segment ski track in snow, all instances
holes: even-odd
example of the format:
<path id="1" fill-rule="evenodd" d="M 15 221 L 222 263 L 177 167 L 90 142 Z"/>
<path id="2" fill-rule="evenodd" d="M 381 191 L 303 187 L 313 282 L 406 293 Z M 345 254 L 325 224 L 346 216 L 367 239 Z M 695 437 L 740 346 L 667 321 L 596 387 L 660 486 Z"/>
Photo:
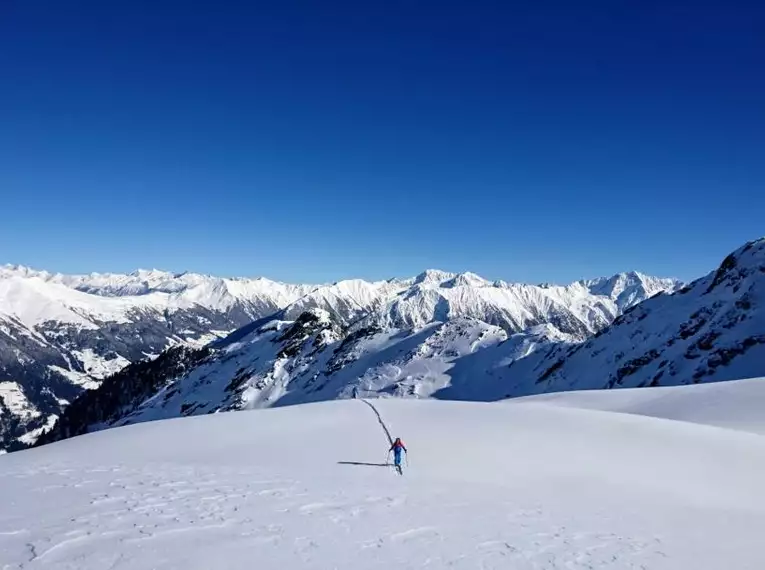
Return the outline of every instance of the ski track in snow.
<path id="1" fill-rule="evenodd" d="M 390 432 L 388 427 L 384 421 L 381 415 L 375 406 L 370 402 L 366 400 L 360 400 L 365 404 L 370 407 L 376 416 L 379 424 L 383 430 L 386 436 L 389 445 L 392 445 L 394 440 Z"/>

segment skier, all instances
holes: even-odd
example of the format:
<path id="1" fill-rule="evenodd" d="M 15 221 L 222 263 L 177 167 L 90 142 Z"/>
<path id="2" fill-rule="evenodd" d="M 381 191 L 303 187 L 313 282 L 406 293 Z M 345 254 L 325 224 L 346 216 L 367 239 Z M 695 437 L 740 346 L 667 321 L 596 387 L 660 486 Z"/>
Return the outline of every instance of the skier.
<path id="1" fill-rule="evenodd" d="M 401 454 L 402 450 L 407 453 L 408 453 L 406 448 L 401 439 L 402 438 L 397 437 L 390 447 L 389 452 L 393 451 L 394 455 L 394 465 L 397 471 L 401 474 L 402 473 L 401 464 Z"/>

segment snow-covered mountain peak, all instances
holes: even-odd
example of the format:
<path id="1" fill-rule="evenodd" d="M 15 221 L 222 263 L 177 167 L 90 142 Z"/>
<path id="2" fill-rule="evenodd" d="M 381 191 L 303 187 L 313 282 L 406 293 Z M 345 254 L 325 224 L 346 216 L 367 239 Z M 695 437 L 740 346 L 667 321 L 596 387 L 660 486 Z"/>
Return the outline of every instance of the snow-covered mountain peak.
<path id="1" fill-rule="evenodd" d="M 37 270 L 27 266 L 16 264 L 5 264 L 0 266 L 0 279 L 5 279 L 14 277 L 27 278 L 32 278 L 34 277 L 44 279 L 49 279 L 53 274 L 46 271 Z"/>
<path id="2" fill-rule="evenodd" d="M 419 285 L 439 285 L 445 281 L 456 278 L 457 274 L 435 269 L 427 269 L 415 277 L 412 284 Z"/>
<path id="3" fill-rule="evenodd" d="M 148 282 L 154 282 L 167 280 L 182 277 L 186 273 L 180 273 L 176 274 L 158 269 L 140 269 L 140 268 L 128 274 Z"/>
<path id="4" fill-rule="evenodd" d="M 657 386 L 721 381 L 761 374 L 765 360 L 765 239 L 758 239 L 740 248 L 725 258 L 718 269 L 686 286 L 672 295 L 657 295 L 629 309 L 598 335 L 576 346 L 554 347 L 549 351 L 515 363 L 509 373 L 514 382 L 528 382 L 524 388 L 509 382 L 508 389 L 536 392 L 575 389 Z"/>
<path id="5" fill-rule="evenodd" d="M 435 290 L 446 295 L 467 295 L 464 301 L 482 289 L 532 290 L 534 286 L 487 280 L 475 273 L 467 272 L 457 274 L 434 269 L 427 270 L 412 279 L 371 282 L 355 279 L 344 280 L 328 285 L 291 285 L 263 278 L 222 278 L 194 273 L 175 273 L 154 269 L 140 269 L 128 274 L 94 273 L 87 275 L 75 275 L 55 274 L 17 265 L 0 266 L 0 278 L 36 279 L 98 297 L 131 298 L 130 304 L 165 309 L 187 308 L 196 304 L 215 310 L 227 310 L 241 302 L 259 304 L 265 299 L 277 309 L 294 303 L 293 314 L 315 305 L 331 311 L 341 304 L 339 311 L 349 318 L 361 316 L 364 312 L 383 305 L 405 291 L 408 297 L 419 292 L 432 297 L 426 290 Z M 636 272 L 631 272 L 610 277 L 578 282 L 592 294 L 612 299 L 622 310 L 629 306 L 660 291 L 673 290 L 679 284 L 673 280 L 653 278 Z M 554 291 L 562 287 L 550 285 L 536 288 Z M 87 306 L 79 308 L 89 312 Z"/>
<path id="6" fill-rule="evenodd" d="M 474 273 L 468 272 L 457 274 L 456 276 L 441 283 L 441 287 L 447 288 L 466 287 L 484 287 L 491 286 L 490 282 Z"/>
<path id="7" fill-rule="evenodd" d="M 677 279 L 651 277 L 636 271 L 630 271 L 607 277 L 598 278 L 579 282 L 593 294 L 605 296 L 612 300 L 623 310 L 642 300 L 653 296 L 661 292 L 673 292 L 679 289 L 683 284 Z"/>

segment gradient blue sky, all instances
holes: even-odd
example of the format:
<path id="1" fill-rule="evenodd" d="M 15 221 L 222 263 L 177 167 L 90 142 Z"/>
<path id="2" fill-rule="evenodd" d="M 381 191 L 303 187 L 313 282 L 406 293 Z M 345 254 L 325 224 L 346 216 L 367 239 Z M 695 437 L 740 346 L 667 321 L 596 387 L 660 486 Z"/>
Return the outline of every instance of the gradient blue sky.
<path id="1" fill-rule="evenodd" d="M 563 282 L 630 269 L 688 279 L 711 270 L 732 249 L 765 233 L 765 8 L 755 2 L 533 1 L 240 2 L 179 0 L 5 0 L 0 3 L 0 261 L 67 272 L 126 271 L 144 266 L 230 275 L 263 275 L 288 281 L 325 281 L 349 277 L 382 278 L 411 275 L 427 267 L 470 271 L 505 280 Z"/>

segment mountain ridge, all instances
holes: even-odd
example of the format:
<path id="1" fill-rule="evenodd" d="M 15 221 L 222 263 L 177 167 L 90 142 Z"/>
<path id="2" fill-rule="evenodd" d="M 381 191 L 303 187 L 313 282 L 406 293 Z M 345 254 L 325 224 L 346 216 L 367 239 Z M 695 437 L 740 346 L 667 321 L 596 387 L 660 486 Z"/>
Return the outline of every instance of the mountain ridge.
<path id="1" fill-rule="evenodd" d="M 85 394 L 77 407 L 66 411 L 56 427 L 39 440 L 43 443 L 102 428 L 182 416 L 352 398 L 398 397 L 488 401 L 560 391 L 678 385 L 720 381 L 765 375 L 765 238 L 748 243 L 727 256 L 717 269 L 678 290 L 661 291 L 621 311 L 608 325 L 582 338 L 576 323 L 567 321 L 564 314 L 547 313 L 547 320 L 519 331 L 464 314 L 450 314 L 451 307 L 443 307 L 425 324 L 397 326 L 389 319 L 391 308 L 402 298 L 438 293 L 448 300 L 452 277 L 444 275 L 418 283 L 383 307 L 350 325 L 342 315 L 317 306 L 302 311 L 296 318 L 288 317 L 286 310 L 252 324 L 208 348 L 206 353 L 173 359 L 161 366 L 181 366 L 182 372 L 166 375 L 155 369 L 145 382 L 128 369 L 108 381 L 110 394 L 117 394 L 117 403 L 104 409 L 99 406 L 99 389 Z M 602 295 L 596 298 L 608 307 L 635 299 L 631 287 L 646 280 L 637 273 L 589 281 Z M 584 291 L 585 283 L 546 290 L 551 296 L 566 291 Z M 132 396 L 121 395 L 120 386 L 137 386 Z M 543 293 L 521 285 L 499 289 Z M 195 364 L 186 368 L 184 358 L 199 358 Z M 471 288 L 491 290 L 491 285 Z"/>
<path id="2" fill-rule="evenodd" d="M 491 362 L 480 362 L 480 366 L 464 366 L 465 358 L 498 348 L 505 363 L 527 356 L 540 346 L 555 342 L 577 343 L 582 338 L 575 327 L 564 333 L 558 328 L 570 325 L 565 319 L 555 324 L 552 318 L 523 331 L 505 328 L 470 316 L 443 314 L 443 320 L 433 320 L 422 326 L 398 328 L 386 320 L 387 310 L 373 311 L 363 320 L 350 323 L 343 311 L 327 311 L 318 303 L 309 308 L 302 306 L 296 317 L 288 315 L 289 308 L 247 326 L 213 345 L 203 353 L 163 355 L 156 368 L 133 365 L 105 381 L 101 388 L 85 394 L 65 413 L 53 431 L 41 438 L 40 443 L 89 431 L 95 426 L 116 426 L 163 418 L 347 398 L 385 396 L 434 397 L 464 399 L 459 384 L 481 388 Z M 424 290 L 452 290 L 449 276 L 442 276 Z M 422 283 L 416 283 L 407 293 L 416 296 L 422 292 Z M 584 289 L 581 284 L 572 288 L 580 294 Z M 194 360 L 194 365 L 187 369 L 188 358 Z M 530 286 L 519 286 L 521 291 L 528 291 Z M 598 302 L 612 302 L 603 296 Z M 109 394 L 106 405 L 103 394 Z"/>
<path id="3" fill-rule="evenodd" d="M 492 282 L 472 273 L 459 274 L 429 269 L 412 278 L 377 281 L 345 280 L 323 285 L 291 285 L 260 278 L 227 279 L 193 274 L 141 269 L 130 274 L 65 275 L 8 265 L 0 267 L 0 367 L 0 395 L 13 400 L 13 413 L 5 406 L 6 427 L 0 441 L 18 440 L 30 432 L 36 434 L 48 426 L 83 389 L 93 388 L 129 363 L 152 358 L 174 346 L 201 347 L 269 316 L 285 321 L 297 321 L 304 312 L 324 311 L 331 315 L 336 327 L 349 333 L 367 328 L 421 328 L 431 323 L 466 318 L 515 334 L 548 323 L 557 329 L 534 339 L 583 339 L 612 321 L 624 308 L 606 295 L 594 295 L 581 283 L 542 289 L 532 285 Z M 674 291 L 680 284 L 672 280 L 658 280 Z M 632 286 L 647 293 L 651 287 L 634 280 Z"/>
<path id="4" fill-rule="evenodd" d="M 582 388 L 655 386 L 676 383 L 684 384 L 731 380 L 736 378 L 762 375 L 748 373 L 761 370 L 765 361 L 765 237 L 747 243 L 727 256 L 717 269 L 685 286 L 671 297 L 658 295 L 635 306 L 616 319 L 609 328 L 573 349 L 570 354 L 560 354 L 560 347 L 515 365 L 522 369 L 517 373 L 528 378 L 534 377 L 540 391 L 562 391 L 574 386 Z"/>

